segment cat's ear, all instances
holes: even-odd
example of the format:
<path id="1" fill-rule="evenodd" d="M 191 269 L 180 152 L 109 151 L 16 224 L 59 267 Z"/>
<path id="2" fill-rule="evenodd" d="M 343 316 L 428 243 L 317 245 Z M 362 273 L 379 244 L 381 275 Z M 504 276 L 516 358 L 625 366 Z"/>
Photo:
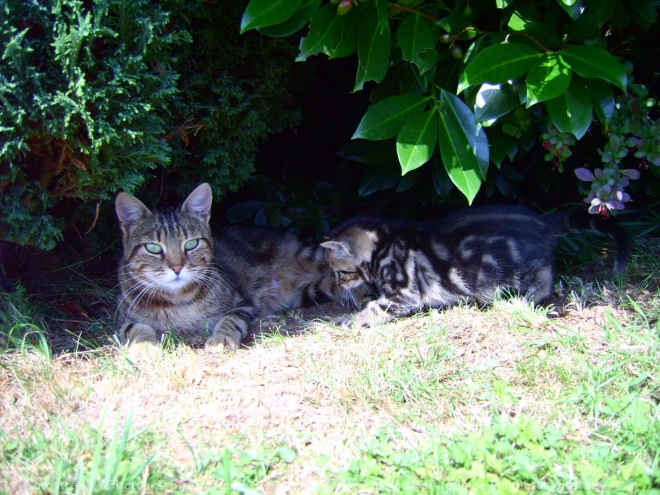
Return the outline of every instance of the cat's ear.
<path id="1" fill-rule="evenodd" d="M 212 204 L 212 190 L 208 183 L 203 183 L 192 192 L 184 202 L 181 208 L 182 211 L 200 217 L 206 222 L 208 222 L 210 218 L 210 212 Z"/>
<path id="2" fill-rule="evenodd" d="M 115 205 L 116 213 L 120 222 L 120 225 L 123 232 L 127 233 L 136 222 L 152 214 L 148 208 L 138 199 L 123 192 L 120 192 L 116 198 Z"/>
<path id="3" fill-rule="evenodd" d="M 339 258 L 348 259 L 353 258 L 351 247 L 348 242 L 344 241 L 337 241 L 332 240 L 321 243 L 320 246 L 326 249 L 333 251 L 335 255 Z"/>

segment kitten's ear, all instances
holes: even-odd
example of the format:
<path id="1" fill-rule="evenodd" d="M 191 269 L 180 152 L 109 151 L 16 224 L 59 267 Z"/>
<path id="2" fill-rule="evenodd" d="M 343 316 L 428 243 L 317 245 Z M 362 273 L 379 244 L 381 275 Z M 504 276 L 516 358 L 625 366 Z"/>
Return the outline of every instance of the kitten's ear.
<path id="1" fill-rule="evenodd" d="M 347 259 L 353 258 L 351 247 L 346 241 L 335 241 L 332 240 L 321 243 L 320 246 L 326 249 L 333 251 L 338 258 L 342 258 Z"/>
<path id="2" fill-rule="evenodd" d="M 120 192 L 116 198 L 115 205 L 116 213 L 120 222 L 121 229 L 126 233 L 138 221 L 152 214 L 148 208 L 138 199 L 123 192 Z"/>
<path id="3" fill-rule="evenodd" d="M 212 204 L 212 190 L 208 183 L 203 183 L 192 192 L 184 202 L 181 208 L 182 211 L 198 216 L 206 222 L 208 222 L 210 218 L 210 212 Z"/>

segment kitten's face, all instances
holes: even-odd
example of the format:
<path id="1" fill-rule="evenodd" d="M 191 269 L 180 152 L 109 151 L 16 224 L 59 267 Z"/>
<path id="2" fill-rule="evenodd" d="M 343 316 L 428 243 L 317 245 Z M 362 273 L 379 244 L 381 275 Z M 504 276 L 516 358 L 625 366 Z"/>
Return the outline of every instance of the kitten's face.
<path id="1" fill-rule="evenodd" d="M 202 185 L 192 193 L 180 209 L 156 213 L 152 213 L 137 199 L 122 193 L 116 199 L 116 209 L 122 227 L 125 263 L 122 268 L 131 279 L 149 293 L 157 291 L 171 295 L 183 294 L 197 284 L 204 284 L 205 273 L 213 258 L 213 249 L 210 231 L 207 223 L 211 201 L 209 186 Z"/>
<path id="2" fill-rule="evenodd" d="M 368 270 L 366 265 L 370 262 L 377 240 L 377 233 L 358 229 L 350 229 L 341 232 L 330 240 L 321 244 L 326 250 L 326 260 L 334 272 L 338 284 L 345 289 L 350 289 L 358 287 L 366 282 L 371 282 Z"/>

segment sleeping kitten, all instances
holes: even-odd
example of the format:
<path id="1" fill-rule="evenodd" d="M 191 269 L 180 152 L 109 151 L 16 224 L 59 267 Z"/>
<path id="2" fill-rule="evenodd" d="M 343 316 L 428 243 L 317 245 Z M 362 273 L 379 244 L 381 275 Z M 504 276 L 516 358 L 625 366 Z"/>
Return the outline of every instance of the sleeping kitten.
<path id="1" fill-rule="evenodd" d="M 496 207 L 474 207 L 448 216 L 441 221 L 422 223 L 398 222 L 369 217 L 350 220 L 330 233 L 330 240 L 321 244 L 339 285 L 347 289 L 370 283 L 380 295 L 355 316 L 355 325 L 364 327 L 375 321 L 383 322 L 431 307 L 447 307 L 467 300 L 483 304 L 493 300 L 500 289 L 509 289 L 524 295 L 536 303 L 544 302 L 552 293 L 554 271 L 553 267 L 557 240 L 570 231 L 592 229 L 614 238 L 618 251 L 615 273 L 622 273 L 630 257 L 628 236 L 622 228 L 610 220 L 585 214 L 556 214 L 545 218 L 521 206 L 500 206 Z"/>
<path id="2" fill-rule="evenodd" d="M 257 318 L 278 310 L 342 297 L 345 291 L 336 285 L 333 274 L 324 258 L 324 250 L 318 246 L 302 244 L 293 234 L 267 229 L 244 229 L 233 227 L 225 229 L 220 237 L 213 238 L 208 224 L 212 200 L 211 187 L 204 183 L 194 190 L 179 208 L 152 213 L 140 200 L 121 192 L 116 199 L 116 211 L 121 227 L 124 251 L 119 268 L 120 293 L 117 310 L 117 332 L 121 340 L 129 345 L 140 344 L 157 344 L 163 334 L 171 331 L 182 336 L 210 334 L 204 346 L 209 350 L 236 349 L 247 335 L 250 323 Z"/>

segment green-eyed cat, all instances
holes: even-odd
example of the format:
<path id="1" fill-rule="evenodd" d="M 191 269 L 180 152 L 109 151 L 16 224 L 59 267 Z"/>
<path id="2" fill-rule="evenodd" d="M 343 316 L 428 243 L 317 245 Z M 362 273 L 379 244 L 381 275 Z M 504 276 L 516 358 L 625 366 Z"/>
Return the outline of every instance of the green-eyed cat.
<path id="1" fill-rule="evenodd" d="M 124 251 L 119 268 L 120 293 L 117 310 L 117 332 L 121 340 L 129 345 L 144 343 L 157 344 L 164 333 L 171 332 L 181 336 L 209 335 L 204 346 L 209 350 L 236 349 L 247 335 L 250 324 L 255 319 L 283 308 L 291 308 L 344 296 L 344 290 L 337 286 L 322 249 L 312 244 L 304 244 L 293 234 L 265 228 L 244 229 L 236 227 L 225 228 L 215 239 L 208 225 L 212 200 L 211 187 L 204 183 L 194 190 L 178 209 L 152 212 L 139 200 L 125 193 L 118 193 L 115 206 L 121 227 Z"/>

